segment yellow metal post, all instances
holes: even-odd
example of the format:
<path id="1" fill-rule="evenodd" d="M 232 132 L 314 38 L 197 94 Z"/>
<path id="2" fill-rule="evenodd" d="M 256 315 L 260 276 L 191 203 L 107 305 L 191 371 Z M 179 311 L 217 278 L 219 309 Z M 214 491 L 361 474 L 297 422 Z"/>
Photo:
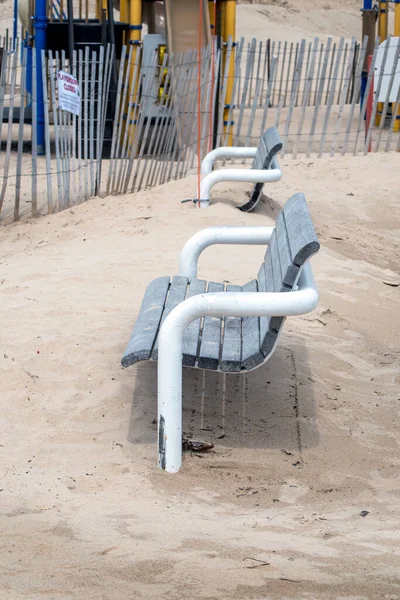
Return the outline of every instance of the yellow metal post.
<path id="1" fill-rule="evenodd" d="M 234 100 L 233 95 L 235 60 L 235 46 L 233 46 L 230 57 L 224 110 L 224 131 L 225 135 L 228 134 L 228 145 L 232 146 L 233 138 L 233 123 L 229 121 L 229 117 L 233 115 L 233 111 L 230 110 Z M 236 32 L 236 0 L 225 0 L 224 39 L 227 42 L 230 37 L 233 43 L 235 42 Z"/>
<path id="2" fill-rule="evenodd" d="M 380 43 L 386 40 L 388 35 L 388 5 L 387 0 L 379 0 L 379 5 L 378 28 L 378 35 L 380 38 Z M 377 113 L 375 119 L 375 125 L 379 127 L 383 110 L 383 103 L 379 102 L 377 106 Z"/>
<path id="3" fill-rule="evenodd" d="M 395 4 L 394 28 L 394 37 L 400 37 L 400 0 L 394 0 Z M 400 132 L 400 106 L 397 111 L 396 118 L 393 129 L 394 132 Z M 392 104 L 393 110 L 395 109 L 395 104 Z"/>
<path id="4" fill-rule="evenodd" d="M 131 89 L 134 73 L 134 66 L 136 63 L 137 56 L 141 49 L 142 21 L 142 0 L 130 0 L 129 5 L 129 36 L 128 45 L 133 45 L 132 60 L 132 64 L 127 68 L 130 68 L 129 75 L 129 90 Z M 133 103 L 133 110 L 131 110 L 132 120 L 138 113 L 136 109 L 140 101 L 139 94 L 139 73 L 137 75 L 131 102 Z M 130 133 L 129 137 L 131 145 L 135 140 L 136 127 L 133 121 L 131 125 L 127 124 L 130 128 Z"/>
<path id="5" fill-rule="evenodd" d="M 378 31 L 378 35 L 380 38 L 380 42 L 386 41 L 388 34 L 388 5 L 387 0 L 379 0 L 379 10 Z"/>
<path id="6" fill-rule="evenodd" d="M 214 0 L 208 0 L 209 19 L 210 21 L 211 34 L 214 35 L 216 34 L 215 30 L 214 13 Z"/>

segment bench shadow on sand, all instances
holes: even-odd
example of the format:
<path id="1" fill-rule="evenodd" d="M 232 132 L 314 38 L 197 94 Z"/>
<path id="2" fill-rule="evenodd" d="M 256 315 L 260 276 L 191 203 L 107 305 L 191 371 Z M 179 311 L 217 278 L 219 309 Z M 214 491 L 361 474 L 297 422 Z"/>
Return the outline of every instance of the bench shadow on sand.
<path id="1" fill-rule="evenodd" d="M 249 373 L 225 374 L 186 368 L 183 372 L 183 431 L 185 437 L 211 442 L 216 445 L 238 448 L 277 448 L 300 452 L 304 449 L 316 446 L 319 440 L 312 378 L 308 362 L 307 349 L 298 339 L 294 340 L 290 335 L 284 337 L 271 359 L 264 365 Z M 157 364 L 152 361 L 135 365 L 136 373 L 128 437 L 128 441 L 134 444 L 155 443 L 157 424 Z"/>

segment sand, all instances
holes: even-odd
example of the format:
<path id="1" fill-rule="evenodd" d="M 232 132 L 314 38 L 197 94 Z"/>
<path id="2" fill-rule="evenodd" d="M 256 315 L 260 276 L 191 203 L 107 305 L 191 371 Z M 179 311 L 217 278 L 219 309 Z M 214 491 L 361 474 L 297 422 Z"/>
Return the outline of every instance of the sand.
<path id="1" fill-rule="evenodd" d="M 213 206 L 201 211 L 179 200 L 194 194 L 195 176 L 132 196 L 93 200 L 60 214 L 1 227 L 1 266 L 2 314 L 0 387 L 2 391 L 1 482 L 1 599 L 10 600 L 30 599 L 123 600 L 158 598 L 245 599 L 400 599 L 399 564 L 400 479 L 399 474 L 399 299 L 398 158 L 397 154 L 359 157 L 283 160 L 284 180 L 266 187 L 268 196 L 253 215 L 240 213 L 235 207 L 249 186 L 225 184 L 215 189 Z M 290 193 L 304 190 L 323 246 L 312 264 L 322 300 L 313 314 L 288 320 L 278 349 L 268 364 L 249 375 L 228 377 L 187 369 L 184 374 L 184 430 L 195 438 L 214 442 L 215 450 L 201 457 L 186 452 L 181 473 L 171 477 L 156 468 L 156 364 L 148 362 L 122 371 L 119 361 L 137 315 L 147 282 L 159 275 L 176 273 L 179 249 L 194 232 L 209 225 L 269 225 Z M 263 248 L 220 247 L 207 250 L 200 261 L 200 277 L 242 283 L 256 274 Z"/>
<path id="2" fill-rule="evenodd" d="M 400 306 L 398 172 L 398 154 L 359 156 L 282 159 L 283 181 L 265 188 L 267 196 L 254 214 L 243 214 L 234 207 L 244 199 L 248 185 L 228 184 L 215 188 L 212 207 L 201 211 L 179 201 L 196 193 L 196 176 L 131 196 L 95 199 L 61 213 L 0 227 L 2 314 L 0 365 L 1 414 L 0 467 L 0 600 L 134 600 L 138 599 L 265 600 L 399 600 L 400 483 L 399 470 L 399 316 Z M 171 477 L 156 468 L 156 364 L 147 362 L 122 371 L 119 361 L 135 321 L 146 285 L 153 277 L 176 273 L 179 251 L 191 234 L 210 225 L 270 225 L 286 199 L 296 191 L 305 191 L 323 247 L 312 263 L 322 300 L 313 314 L 287 320 L 279 347 L 269 363 L 248 376 L 226 376 L 187 369 L 184 374 L 184 433 L 216 444 L 213 451 L 201 456 L 185 452 L 181 473 Z M 238 5 L 238 35 L 289 41 L 328 35 L 360 36 L 359 1 L 270 1 L 262 5 Z M 199 275 L 209 280 L 242 283 L 256 275 L 264 248 L 220 247 L 207 250 L 201 258 Z M 12 2 L 1 3 L 2 26 L 11 25 Z M 29 178 L 23 180 L 22 202 L 29 207 Z"/>

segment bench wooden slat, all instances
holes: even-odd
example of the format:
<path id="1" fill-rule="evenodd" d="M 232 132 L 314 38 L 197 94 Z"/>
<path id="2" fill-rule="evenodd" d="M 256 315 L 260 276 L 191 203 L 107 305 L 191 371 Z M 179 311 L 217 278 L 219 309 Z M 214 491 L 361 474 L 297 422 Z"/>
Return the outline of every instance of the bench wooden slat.
<path id="1" fill-rule="evenodd" d="M 285 291 L 284 287 L 291 290 L 298 279 L 299 271 L 299 267 L 293 263 L 292 257 L 285 220 L 283 212 L 280 212 L 276 222 L 276 235 L 277 251 L 279 259 L 280 277 L 282 283 L 281 290 L 275 290 L 278 291 Z"/>
<path id="2" fill-rule="evenodd" d="M 152 281 L 147 288 L 142 303 L 136 323 L 121 362 L 124 367 L 129 366 L 140 360 L 149 360 L 159 328 L 169 287 L 170 281 L 170 277 L 161 277 Z"/>
<path id="3" fill-rule="evenodd" d="M 282 149 L 283 145 L 276 127 L 270 127 L 261 138 L 257 150 L 252 166 L 253 169 L 269 169 L 273 159 Z"/>
<path id="4" fill-rule="evenodd" d="M 273 254 L 275 252 L 276 246 L 274 242 L 275 230 L 271 239 L 271 244 L 267 250 L 264 262 L 261 266 L 258 277 L 259 277 L 259 291 L 272 292 L 276 291 L 280 284 L 279 276 L 274 274 L 273 261 L 274 261 Z M 260 348 L 265 358 L 270 353 L 274 346 L 279 328 L 281 323 L 282 317 L 260 317 Z"/>
<path id="5" fill-rule="evenodd" d="M 296 193 L 286 202 L 283 211 L 285 221 L 289 239 L 290 246 L 294 264 L 300 267 L 314 254 L 319 250 L 320 246 L 314 225 L 312 223 L 304 194 L 300 193 Z"/>
<path id="6" fill-rule="evenodd" d="M 242 317 L 234 317 L 226 316 L 224 323 L 224 332 L 220 367 L 223 372 L 237 372 L 241 370 L 242 342 Z M 227 285 L 226 292 L 241 292 L 243 287 L 236 285 Z"/>
<path id="7" fill-rule="evenodd" d="M 258 317 L 248 316 L 243 318 L 242 323 L 242 368 L 246 370 L 252 369 L 263 363 L 264 357 L 260 349 L 260 318 Z M 253 280 L 242 286 L 242 292 L 258 292 L 258 284 L 257 280 Z M 265 272 L 263 268 L 265 278 Z"/>
<path id="8" fill-rule="evenodd" d="M 199 338 L 200 334 L 201 320 L 200 318 L 189 325 L 185 332 L 183 343 L 183 365 L 186 366 L 194 367 L 198 351 Z M 194 279 L 190 282 L 190 286 L 187 294 L 187 298 L 203 293 L 206 291 L 207 282 L 202 280 Z"/>
<path id="9" fill-rule="evenodd" d="M 174 276 L 172 279 L 164 311 L 162 315 L 162 319 L 160 325 L 160 327 L 172 310 L 179 304 L 185 300 L 186 296 L 188 282 L 188 278 L 179 276 Z M 151 356 L 153 360 L 158 360 L 158 337 L 157 339 Z"/>
<path id="10" fill-rule="evenodd" d="M 204 317 L 204 323 L 198 361 L 198 366 L 201 368 L 213 370 L 217 370 L 219 365 L 220 344 L 221 320 L 222 319 L 210 316 Z M 210 282 L 208 285 L 208 292 L 212 293 L 224 291 L 224 285 L 219 283 Z"/>

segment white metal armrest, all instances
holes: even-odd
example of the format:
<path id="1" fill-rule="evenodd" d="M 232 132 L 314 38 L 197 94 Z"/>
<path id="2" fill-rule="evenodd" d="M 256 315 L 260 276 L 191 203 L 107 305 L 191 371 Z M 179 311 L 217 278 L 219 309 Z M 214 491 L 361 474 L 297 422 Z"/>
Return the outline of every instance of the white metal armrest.
<path id="1" fill-rule="evenodd" d="M 279 293 L 266 293 L 262 292 L 244 293 L 227 292 L 221 293 L 202 294 L 189 298 L 174 308 L 164 321 L 159 334 L 158 373 L 158 428 L 159 450 L 159 466 L 166 471 L 174 473 L 179 471 L 181 464 L 182 442 L 182 357 L 184 332 L 190 323 L 203 316 L 241 316 L 287 316 L 304 314 L 313 310 L 317 305 L 319 297 L 310 267 L 307 263 L 301 272 L 298 291 Z"/>
<path id="2" fill-rule="evenodd" d="M 259 183 L 276 182 L 282 178 L 282 172 L 276 160 L 273 160 L 271 169 L 219 169 L 208 174 L 202 179 L 200 186 L 200 207 L 205 208 L 209 205 L 211 189 L 218 183 L 224 181 Z"/>
<path id="3" fill-rule="evenodd" d="M 187 277 L 190 279 L 197 277 L 197 270 L 198 260 L 203 250 L 212 245 L 221 244 L 256 245 L 268 245 L 275 227 L 220 226 L 207 228 L 198 232 L 188 240 L 181 251 L 179 263 L 179 275 Z"/>
<path id="4" fill-rule="evenodd" d="M 233 158 L 254 158 L 257 152 L 258 147 L 220 147 L 209 152 L 203 160 L 201 166 L 201 174 L 204 175 L 211 173 L 214 165 L 217 160 Z"/>

